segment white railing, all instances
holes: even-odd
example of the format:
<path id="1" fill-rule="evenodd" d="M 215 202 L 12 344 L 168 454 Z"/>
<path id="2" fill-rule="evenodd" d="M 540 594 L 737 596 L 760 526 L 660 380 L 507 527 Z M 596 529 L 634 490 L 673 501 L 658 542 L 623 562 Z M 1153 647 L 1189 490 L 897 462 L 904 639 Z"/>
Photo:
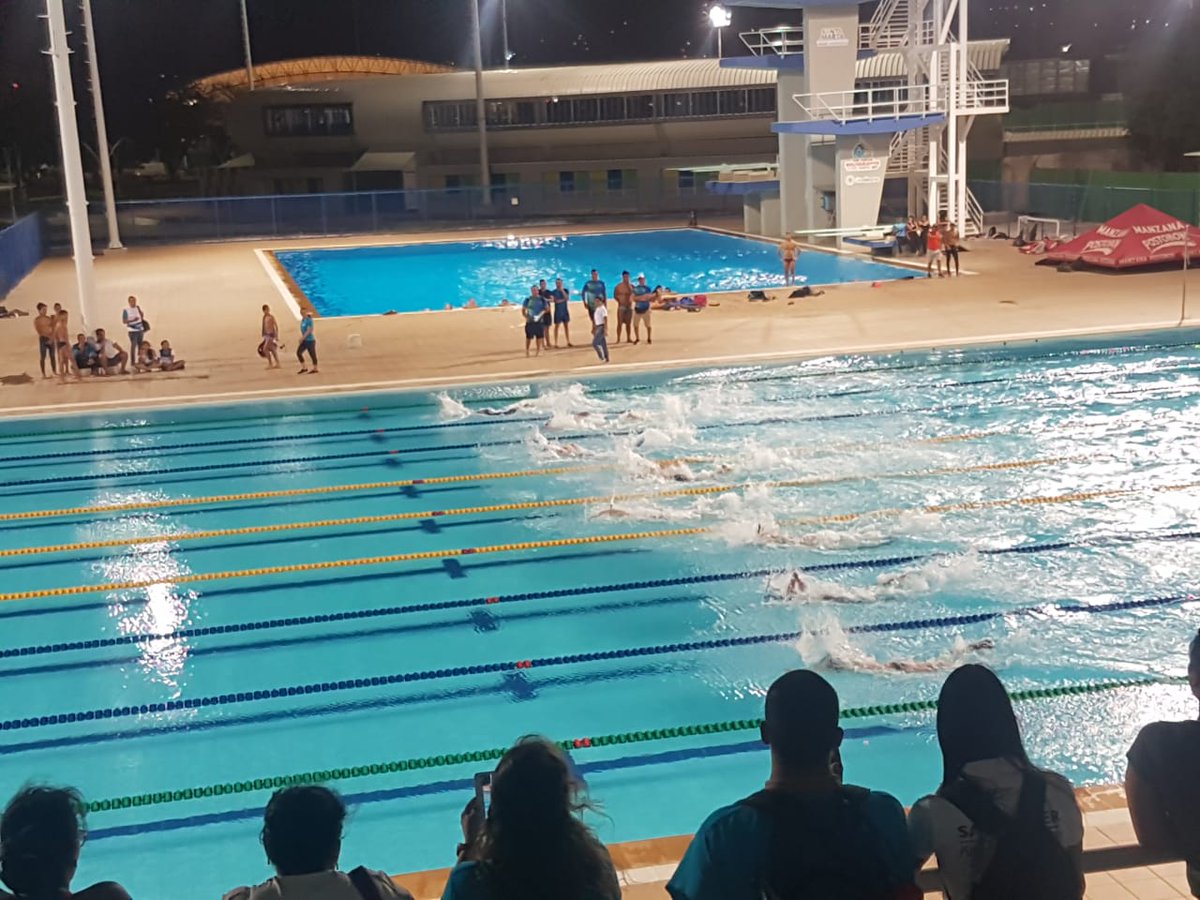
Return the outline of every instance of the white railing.
<path id="1" fill-rule="evenodd" d="M 1007 113 L 1009 109 L 1009 83 L 1007 79 L 980 80 L 972 79 L 967 81 L 963 89 L 963 96 L 959 99 L 958 108 L 963 111 L 975 113 Z M 940 90 L 945 91 L 947 86 L 943 85 Z"/>
<path id="2" fill-rule="evenodd" d="M 810 120 L 844 123 L 851 121 L 872 121 L 884 119 L 896 119 L 902 116 L 933 114 L 940 111 L 932 106 L 928 85 L 905 85 L 891 88 L 862 89 L 814 94 L 795 94 L 793 99 Z"/>
<path id="3" fill-rule="evenodd" d="M 738 35 L 751 53 L 757 56 L 765 56 L 773 53 L 782 57 L 802 53 L 804 48 L 803 28 L 799 26 L 780 26 L 780 27 L 743 32 Z"/>
<path id="4" fill-rule="evenodd" d="M 861 49 L 891 50 L 909 46 L 929 46 L 936 43 L 934 23 L 930 19 L 920 23 L 913 32 L 905 23 L 886 24 L 878 28 L 871 23 L 861 23 L 859 41 Z"/>

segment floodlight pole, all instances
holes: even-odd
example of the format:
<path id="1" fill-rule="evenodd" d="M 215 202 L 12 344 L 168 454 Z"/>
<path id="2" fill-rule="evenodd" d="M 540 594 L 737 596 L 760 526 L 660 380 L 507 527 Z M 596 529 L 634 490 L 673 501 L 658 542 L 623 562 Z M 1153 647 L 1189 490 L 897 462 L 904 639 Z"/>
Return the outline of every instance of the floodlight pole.
<path id="1" fill-rule="evenodd" d="M 65 18 L 62 0 L 45 0 L 49 42 L 48 54 L 51 58 L 67 206 L 71 233 L 79 307 L 83 330 L 88 331 L 93 321 L 92 308 L 95 297 L 94 269 L 84 176 L 71 75 Z"/>
<path id="2" fill-rule="evenodd" d="M 250 34 L 247 6 L 247 0 L 240 0 L 241 23 L 245 64 L 248 82 L 249 91 L 255 91 L 255 77 L 253 65 Z"/>
<path id="3" fill-rule="evenodd" d="M 1190 260 L 1190 231 L 1188 223 L 1183 223 L 1184 246 L 1183 269 L 1181 304 L 1181 313 L 1178 326 L 1182 326 L 1186 320 L 1187 300 L 1188 271 Z"/>
<path id="4" fill-rule="evenodd" d="M 112 169 L 99 71 L 97 50 L 91 10 L 91 0 L 82 0 L 81 4 L 90 78 L 99 151 L 99 157 L 108 235 L 108 249 L 115 250 L 123 249 L 120 237 L 115 198 Z"/>
<path id="5" fill-rule="evenodd" d="M 486 106 L 484 97 L 482 43 L 479 4 L 477 0 L 468 0 L 471 9 L 473 37 L 476 91 L 477 122 L 479 136 L 481 204 L 485 208 L 491 205 L 490 167 L 486 117 Z"/>
<path id="6" fill-rule="evenodd" d="M 501 8 L 502 30 L 503 44 L 504 66 L 505 70 L 511 70 L 510 61 L 512 57 L 510 50 L 508 20 L 508 0 L 501 0 Z"/>

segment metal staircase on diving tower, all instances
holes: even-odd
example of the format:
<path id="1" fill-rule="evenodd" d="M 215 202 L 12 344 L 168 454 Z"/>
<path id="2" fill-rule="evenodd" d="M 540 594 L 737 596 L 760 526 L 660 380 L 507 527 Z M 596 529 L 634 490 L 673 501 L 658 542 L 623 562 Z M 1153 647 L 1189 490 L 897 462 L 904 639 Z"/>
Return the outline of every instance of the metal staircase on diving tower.
<path id="1" fill-rule="evenodd" d="M 977 116 L 1003 114 L 1009 112 L 1008 80 L 986 78 L 969 57 L 969 0 L 883 0 L 868 20 L 860 24 L 859 45 L 862 50 L 900 52 L 904 57 L 907 83 L 893 87 L 793 96 L 810 128 L 800 125 L 797 129 L 818 133 L 823 124 L 873 134 L 892 132 L 887 177 L 908 179 L 910 214 L 945 216 L 957 222 L 964 234 L 980 234 L 983 228 L 983 211 L 966 184 L 967 138 Z"/>

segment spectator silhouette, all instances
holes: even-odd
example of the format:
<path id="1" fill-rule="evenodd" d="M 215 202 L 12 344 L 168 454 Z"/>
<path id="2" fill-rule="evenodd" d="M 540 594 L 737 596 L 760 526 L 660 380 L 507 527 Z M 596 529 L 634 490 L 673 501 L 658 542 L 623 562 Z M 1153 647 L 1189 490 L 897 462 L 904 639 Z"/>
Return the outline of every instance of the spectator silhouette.
<path id="1" fill-rule="evenodd" d="M 83 816 L 84 804 L 79 794 L 73 789 L 42 787 L 26 787 L 11 800 L 0 821 L 0 878 L 18 900 L 61 900 L 66 897 L 81 900 L 129 900 L 129 895 L 119 884 L 103 881 L 74 894 L 69 887 L 76 871 L 81 846 L 86 835 Z M 0 891 L 0 897 L 10 900 L 10 895 Z"/>
<path id="2" fill-rule="evenodd" d="M 413 900 L 408 892 L 394 885 L 386 874 L 360 867 L 347 873 L 338 870 L 346 808 L 339 794 L 321 786 L 299 786 L 276 791 L 267 805 L 261 839 L 269 862 L 277 872 L 277 876 L 255 887 L 240 887 L 226 895 L 226 900 Z"/>
<path id="3" fill-rule="evenodd" d="M 1148 849 L 1186 858 L 1189 885 L 1194 896 L 1200 897 L 1200 767 L 1200 721 L 1191 720 L 1180 722 L 1157 722 L 1144 726 L 1129 751 L 1125 786 L 1132 820 L 1139 842 Z M 1200 633 L 1191 641 L 1188 675 L 1192 693 L 1200 699 Z"/>
<path id="4" fill-rule="evenodd" d="M 620 886 L 609 854 L 578 815 L 590 805 L 581 796 L 582 787 L 561 750 L 542 737 L 525 737 L 502 757 L 491 780 L 491 807 L 476 834 L 467 833 L 468 844 L 459 850 L 466 859 L 456 866 L 443 893 L 443 900 L 620 900 Z M 480 811 L 474 809 L 474 815 L 464 816 L 464 833 Z"/>
<path id="5" fill-rule="evenodd" d="M 786 673 L 774 682 L 767 695 L 762 739 L 771 751 L 771 774 L 765 790 L 710 815 L 695 836 L 667 889 L 675 900 L 760 900 L 764 898 L 820 897 L 824 900 L 847 900 L 920 897 L 914 882 L 915 869 L 901 804 L 890 795 L 841 784 L 839 748 L 844 734 L 838 724 L 839 700 L 832 686 L 816 672 L 799 670 Z"/>
<path id="6" fill-rule="evenodd" d="M 1083 897 L 1082 853 L 1083 823 L 1071 783 L 1062 776 L 1035 768 L 1026 754 L 1011 701 L 1000 680 L 990 669 L 980 665 L 965 665 L 950 674 L 938 699 L 937 730 L 945 774 L 937 793 L 919 800 L 910 813 L 909 827 L 919 866 L 936 853 L 946 898 L 950 900 L 1004 896 L 1066 900 Z"/>

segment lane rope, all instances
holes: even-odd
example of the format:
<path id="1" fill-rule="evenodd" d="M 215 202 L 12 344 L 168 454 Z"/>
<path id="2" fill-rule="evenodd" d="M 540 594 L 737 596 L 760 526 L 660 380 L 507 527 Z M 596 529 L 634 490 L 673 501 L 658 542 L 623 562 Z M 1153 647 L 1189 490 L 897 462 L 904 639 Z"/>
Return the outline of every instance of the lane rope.
<path id="1" fill-rule="evenodd" d="M 734 380 L 733 384 L 739 384 L 786 380 L 803 380 L 837 376 L 870 375 L 889 372 L 925 369 L 958 368 L 974 365 L 1001 365 L 1046 360 L 1128 355 L 1158 351 L 1196 348 L 1196 341 L 1090 348 L 1020 356 L 982 353 L 970 359 L 956 358 L 855 369 L 831 368 L 764 375 Z M 0 435 L 0 441 L 73 435 L 87 435 L 102 432 L 161 429 L 161 422 L 136 422 L 138 423 L 106 424 L 99 428 L 28 432 Z M 318 417 L 344 415 L 368 416 L 373 412 L 420 409 L 434 407 L 433 403 L 315 410 L 298 413 L 296 417 Z M 278 419 L 276 414 L 196 421 L 184 424 L 196 426 L 193 430 L 209 430 L 211 426 L 242 427 L 242 423 Z M 530 394 L 508 396 L 456 398 L 464 404 L 510 402 L 530 399 Z M 644 391 L 661 389 L 659 383 L 611 388 L 598 387 L 588 392 L 594 394 L 626 392 L 632 389 Z M 690 382 L 679 382 L 683 386 L 689 386 Z"/>
<path id="2" fill-rule="evenodd" d="M 381 608 L 180 629 L 173 632 L 125 634 L 120 636 L 0 649 L 0 660 L 35 657 L 70 652 L 131 646 L 158 641 L 178 641 L 204 637 L 247 633 L 332 623 L 351 622 L 429 612 L 486 607 L 538 600 L 746 580 L 779 574 L 779 570 L 759 569 L 651 581 L 601 585 L 509 595 L 429 602 Z M 1186 593 L 1137 599 L 1086 604 L 1065 602 L 1010 608 L 985 612 L 846 626 L 842 630 L 849 635 L 924 630 L 986 623 L 1011 617 L 1057 613 L 1099 614 L 1190 603 L 1200 600 L 1200 594 Z M 894 563 L 893 559 L 834 564 L 847 568 L 880 568 Z M 807 573 L 827 570 L 827 566 L 813 566 L 803 570 Z M 336 639 L 342 635 L 327 632 L 323 638 Z M 114 659 L 113 664 L 125 664 L 126 659 Z M 0 678 L 12 673 L 0 669 Z M 990 551 L 995 556 L 1010 551 Z M 462 624 L 474 625 L 469 619 Z"/>
<path id="3" fill-rule="evenodd" d="M 489 513 L 565 507 L 642 499 L 706 496 L 756 488 L 799 488 L 859 481 L 929 477 L 956 474 L 1019 470 L 1093 458 L 1088 455 L 996 463 L 874 475 L 750 482 L 673 489 L 663 491 L 637 492 L 510 503 L 436 510 L 428 510 L 324 520 L 143 536 L 17 548 L 0 549 L 0 558 L 7 558 L 108 548 L 215 539 L 224 537 L 282 533 L 301 530 L 340 528 L 362 525 L 485 514 Z M 546 474 L 553 474 L 552 470 L 542 470 Z"/>
<path id="4" fill-rule="evenodd" d="M 601 471 L 620 467 L 615 464 L 579 464 L 577 465 L 498 473 L 420 478 L 337 486 L 252 492 L 189 498 L 154 500 L 41 510 L 13 513 L 0 513 L 0 522 L 26 520 L 111 512 L 134 511 L 239 502 L 266 499 L 314 496 L 327 493 L 379 490 L 417 486 L 519 478 L 547 474 L 562 474 L 574 471 Z M 942 435 L 897 443 L 922 445 L 927 444 L 937 445 L 985 439 L 1009 433 L 1001 430 Z M 864 449 L 864 445 L 857 443 L 828 444 L 828 449 Z M 675 461 L 689 464 L 708 462 L 707 458 L 681 458 Z M 874 449 L 868 444 L 865 449 Z"/>
<path id="5" fill-rule="evenodd" d="M 177 585 L 293 573 L 390 564 L 404 562 L 566 547 L 702 535 L 711 533 L 717 526 L 697 526 L 683 528 L 521 542 L 477 547 L 412 552 L 350 559 L 303 563 L 210 573 L 193 573 L 161 578 L 4 593 L 0 593 L 0 602 L 139 589 L 160 585 Z M 909 510 L 897 508 L 790 520 L 787 524 L 819 524 L 848 521 L 874 515 L 899 515 L 909 511 L 944 512 L 998 508 L 1004 506 L 1039 505 L 1080 502 L 1097 498 L 1189 490 L 1200 486 L 1200 481 L 1186 484 L 1114 489 L 1073 493 L 1055 496 L 1021 497 L 931 506 Z"/>
<path id="6" fill-rule="evenodd" d="M 510 748 L 506 746 L 401 759 L 362 765 L 312 771 L 101 799 L 86 804 L 87 812 L 103 812 L 279 789 L 298 785 L 325 784 L 365 777 L 493 761 L 502 757 Z M 672 726 L 566 739 L 557 742 L 560 747 L 568 751 L 758 730 L 763 719 L 755 718 Z M 1012 701 L 1019 703 L 1055 698 L 1081 696 L 1126 689 L 1187 684 L 1183 677 L 1146 676 L 1135 678 L 1090 681 L 1008 692 Z M 929 699 L 847 708 L 840 712 L 841 721 L 936 711 L 937 700 Z"/>
<path id="7" fill-rule="evenodd" d="M 399 455 L 465 450 L 521 445 L 526 440 L 519 438 L 468 443 L 399 448 L 382 451 L 373 451 L 174 467 L 154 470 L 129 470 L 110 472 L 93 472 L 35 479 L 23 479 L 0 482 L 0 489 L 100 481 L 132 477 L 147 479 L 170 475 L 313 463 L 352 459 L 387 458 Z M 778 424 L 792 425 L 806 423 L 910 415 L 935 415 L 976 409 L 981 403 L 972 401 L 955 404 L 943 404 L 927 407 L 901 407 L 883 410 L 861 410 L 853 412 L 807 416 L 776 416 L 750 420 L 706 423 L 694 426 L 696 431 L 759 427 Z M 636 428 L 627 428 L 563 435 L 556 439 L 564 441 L 581 441 L 639 434 Z M 1018 406 L 1035 400 L 1044 411 L 1055 398 L 1051 397 L 1024 397 L 988 402 L 989 408 Z M 1100 396 L 1107 397 L 1119 394 L 1145 394 L 1166 389 L 1162 385 L 1129 391 L 1101 392 Z M 1083 403 L 1098 403 L 1095 397 L 1057 404 L 1076 407 Z"/>

